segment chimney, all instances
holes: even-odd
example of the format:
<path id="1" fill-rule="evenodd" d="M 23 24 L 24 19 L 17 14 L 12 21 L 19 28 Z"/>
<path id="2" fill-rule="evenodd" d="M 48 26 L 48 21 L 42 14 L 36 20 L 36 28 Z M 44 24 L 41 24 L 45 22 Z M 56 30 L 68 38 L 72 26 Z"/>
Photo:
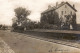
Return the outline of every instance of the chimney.
<path id="1" fill-rule="evenodd" d="M 48 9 L 51 9 L 52 8 L 50 4 L 48 7 Z"/>
<path id="2" fill-rule="evenodd" d="M 75 7 L 75 5 L 73 4 L 74 9 Z"/>

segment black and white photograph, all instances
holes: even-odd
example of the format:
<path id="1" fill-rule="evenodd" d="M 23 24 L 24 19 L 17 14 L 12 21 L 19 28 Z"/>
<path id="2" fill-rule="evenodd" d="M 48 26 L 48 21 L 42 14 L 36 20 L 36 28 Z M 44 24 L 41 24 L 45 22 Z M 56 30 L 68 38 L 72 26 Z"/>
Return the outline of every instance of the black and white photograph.
<path id="1" fill-rule="evenodd" d="M 0 0 L 0 53 L 80 53 L 80 0 Z"/>

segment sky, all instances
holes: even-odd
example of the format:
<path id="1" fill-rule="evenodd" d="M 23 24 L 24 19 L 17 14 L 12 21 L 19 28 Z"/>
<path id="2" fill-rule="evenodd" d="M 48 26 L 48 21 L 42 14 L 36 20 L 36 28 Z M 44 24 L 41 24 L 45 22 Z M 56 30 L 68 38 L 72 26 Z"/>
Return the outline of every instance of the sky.
<path id="1" fill-rule="evenodd" d="M 40 21 L 41 13 L 41 12 L 45 11 L 48 7 L 48 5 L 50 5 L 55 6 L 57 1 L 59 3 L 62 1 L 66 2 L 67 1 L 71 4 L 75 4 L 75 7 L 77 10 L 76 14 L 77 12 L 77 23 L 80 23 L 79 19 L 80 21 L 80 14 L 79 16 L 80 12 L 80 5 L 79 7 L 80 3 L 80 0 L 0 0 L 0 24 L 1 24 L 5 25 L 3 24 L 8 25 L 12 25 L 12 20 L 15 16 L 15 14 L 14 9 L 18 7 L 22 7 L 27 9 L 31 11 L 31 14 L 27 17 L 33 21 L 38 21 L 36 22 Z"/>

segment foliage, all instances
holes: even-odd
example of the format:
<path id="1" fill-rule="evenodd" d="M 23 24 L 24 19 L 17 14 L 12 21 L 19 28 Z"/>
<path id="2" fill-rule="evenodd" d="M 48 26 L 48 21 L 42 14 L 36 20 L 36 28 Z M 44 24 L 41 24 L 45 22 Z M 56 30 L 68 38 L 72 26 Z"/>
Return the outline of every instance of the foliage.
<path id="1" fill-rule="evenodd" d="M 15 12 L 15 16 L 19 19 L 17 20 L 18 24 L 22 23 L 30 13 L 30 11 L 28 10 L 26 10 L 26 8 L 19 7 L 14 10 Z"/>
<path id="2" fill-rule="evenodd" d="M 44 23 L 52 24 L 56 25 L 60 25 L 60 22 L 58 13 L 57 13 L 55 10 L 53 14 L 53 11 L 49 12 L 48 13 L 50 14 L 45 13 L 47 14 L 43 14 L 43 16 L 41 16 L 41 22 Z"/>
<path id="3" fill-rule="evenodd" d="M 74 30 L 76 30 L 77 26 L 76 19 L 76 14 L 73 14 L 72 17 L 73 17 L 72 21 L 71 25 L 72 23 L 73 29 Z"/>
<path id="4" fill-rule="evenodd" d="M 60 23 L 59 16 L 57 12 L 55 10 L 54 13 L 50 15 L 49 20 L 49 24 L 59 25 Z"/>
<path id="5" fill-rule="evenodd" d="M 12 26 L 15 30 L 17 27 L 17 29 L 21 28 L 19 29 L 24 30 L 25 27 L 26 30 L 30 29 L 28 30 L 33 29 L 39 29 L 37 28 L 42 29 L 61 29 L 59 28 L 64 29 L 70 29 L 70 23 L 72 25 L 75 30 L 76 26 L 76 14 L 72 15 L 67 15 L 65 16 L 66 20 L 67 21 L 63 22 L 64 20 L 65 19 L 60 19 L 58 14 L 55 10 L 54 13 L 52 10 L 50 13 L 50 10 L 47 14 L 45 13 L 41 15 L 41 21 L 40 19 L 41 22 L 36 23 L 38 22 L 34 22 L 30 20 L 27 18 L 26 18 L 30 13 L 30 11 L 25 9 L 26 8 L 19 7 L 14 10 L 17 18 L 17 22 L 15 24 L 14 22 Z M 19 26 L 17 25 L 22 24 Z"/>
<path id="6" fill-rule="evenodd" d="M 62 16 L 60 20 L 61 24 L 61 29 L 67 30 L 70 29 L 70 25 L 72 22 L 72 20 L 71 15 L 66 15 L 64 18 L 66 18 L 65 21 Z"/>
<path id="7" fill-rule="evenodd" d="M 40 23 L 41 22 L 43 24 L 48 23 L 47 16 L 45 14 L 41 15 Z"/>
<path id="8" fill-rule="evenodd" d="M 60 28 L 60 21 L 58 13 L 56 11 L 52 12 L 54 11 L 52 11 L 42 14 L 41 19 L 41 21 L 43 28 L 53 28 L 53 25 L 58 26 L 57 29 Z M 54 28 L 56 28 L 55 26 Z"/>
<path id="9" fill-rule="evenodd" d="M 2 26 L 3 25 L 0 25 L 0 29 Z"/>
<path id="10" fill-rule="evenodd" d="M 70 29 L 70 25 L 72 25 L 74 31 L 74 28 L 75 30 L 77 26 L 76 25 L 76 14 L 72 14 L 74 15 L 66 15 L 65 17 L 66 19 L 64 23 L 63 20 L 65 19 L 60 19 L 61 25 L 61 29 L 66 29 L 64 30 Z"/>
<path id="11" fill-rule="evenodd" d="M 3 30 L 9 29 L 8 28 L 8 26 L 4 25 L 0 25 L 0 29 Z"/>
<path id="12" fill-rule="evenodd" d="M 34 29 L 35 27 L 35 22 L 30 21 L 30 22 L 27 23 L 26 29 Z"/>
<path id="13" fill-rule="evenodd" d="M 15 23 L 13 21 L 12 28 L 13 26 L 13 30 L 24 30 L 24 28 L 25 28 L 27 23 L 29 19 L 27 17 L 30 13 L 30 11 L 28 10 L 26 10 L 26 8 L 19 7 L 15 9 L 14 8 L 15 14 L 15 15 L 17 19 Z"/>

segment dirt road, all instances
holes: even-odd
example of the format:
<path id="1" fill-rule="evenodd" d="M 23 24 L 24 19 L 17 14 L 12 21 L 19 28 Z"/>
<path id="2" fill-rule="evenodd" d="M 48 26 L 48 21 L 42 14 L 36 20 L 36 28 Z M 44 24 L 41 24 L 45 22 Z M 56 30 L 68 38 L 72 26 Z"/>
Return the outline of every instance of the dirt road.
<path id="1" fill-rule="evenodd" d="M 0 37 L 0 53 L 16 53 L 8 46 L 10 45 L 7 45 Z"/>
<path id="2" fill-rule="evenodd" d="M 0 36 L 10 47 L 15 53 L 80 53 L 80 49 L 68 46 L 59 44 L 46 41 L 34 38 L 30 37 L 28 37 L 30 36 L 26 34 L 16 33 L 17 32 L 3 31 L 1 30 L 0 32 Z"/>

